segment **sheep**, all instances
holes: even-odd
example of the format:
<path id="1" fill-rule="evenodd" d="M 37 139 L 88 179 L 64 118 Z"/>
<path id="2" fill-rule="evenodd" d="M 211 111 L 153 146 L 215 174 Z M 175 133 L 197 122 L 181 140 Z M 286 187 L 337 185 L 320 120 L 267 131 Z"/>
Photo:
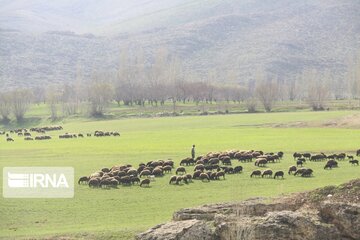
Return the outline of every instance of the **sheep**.
<path id="1" fill-rule="evenodd" d="M 273 173 L 274 172 L 270 169 L 266 169 L 268 170 L 264 170 L 262 173 L 261 177 L 263 178 L 265 176 L 272 177 Z"/>
<path id="2" fill-rule="evenodd" d="M 98 178 L 91 178 L 88 182 L 89 187 L 99 187 L 100 186 L 100 182 Z"/>
<path id="3" fill-rule="evenodd" d="M 255 166 L 261 167 L 265 167 L 268 161 L 266 159 L 262 158 L 258 159 L 255 161 Z"/>
<path id="4" fill-rule="evenodd" d="M 155 168 L 152 172 L 152 175 L 157 176 L 163 176 L 163 170 L 159 168 Z"/>
<path id="5" fill-rule="evenodd" d="M 6 140 L 8 142 L 14 142 L 14 139 L 10 137 L 7 137 Z"/>
<path id="6" fill-rule="evenodd" d="M 186 173 L 186 169 L 183 167 L 178 167 L 176 170 L 176 174 L 181 174 L 179 173 L 184 174 Z"/>
<path id="7" fill-rule="evenodd" d="M 198 179 L 199 178 L 201 173 L 202 173 L 199 169 L 197 172 L 196 170 L 193 174 L 192 178 L 194 179 Z"/>
<path id="8" fill-rule="evenodd" d="M 173 176 L 171 176 L 169 183 L 170 184 L 175 183 L 177 179 L 177 176 L 175 175 Z"/>
<path id="9" fill-rule="evenodd" d="M 216 173 L 216 178 L 219 179 L 221 177 L 223 177 L 224 181 L 225 179 L 225 172 L 221 171 Z"/>
<path id="10" fill-rule="evenodd" d="M 177 176 L 176 179 L 176 185 L 179 185 L 181 182 L 182 181 L 184 180 L 184 177 L 180 176 Z M 186 177 L 184 182 L 187 184 L 187 182 Z"/>
<path id="11" fill-rule="evenodd" d="M 359 161 L 357 160 L 350 160 L 349 163 L 353 164 L 351 165 L 356 165 L 354 164 L 359 165 Z"/>
<path id="12" fill-rule="evenodd" d="M 274 180 L 277 176 L 279 178 L 280 177 L 284 178 L 284 172 L 282 171 L 277 171 L 276 173 L 275 171 L 274 178 Z"/>
<path id="13" fill-rule="evenodd" d="M 294 160 L 297 158 L 301 158 L 302 156 L 302 154 L 300 153 L 295 152 L 293 155 Z"/>
<path id="14" fill-rule="evenodd" d="M 130 177 L 130 180 L 132 184 L 136 184 L 135 183 L 139 184 L 140 183 L 140 179 L 137 177 L 134 176 Z"/>
<path id="15" fill-rule="evenodd" d="M 194 172 L 198 170 L 203 171 L 204 171 L 205 168 L 203 164 L 199 164 L 194 167 Z"/>
<path id="16" fill-rule="evenodd" d="M 204 181 L 205 180 L 209 182 L 210 180 L 210 179 L 207 173 L 201 173 L 199 177 L 200 179 L 200 180 Z"/>
<path id="17" fill-rule="evenodd" d="M 303 164 L 303 161 L 299 160 L 298 159 L 296 165 L 297 167 L 301 166 L 302 168 Z"/>
<path id="18" fill-rule="evenodd" d="M 35 140 L 31 137 L 25 137 L 24 140 L 27 141 L 32 141 Z"/>
<path id="19" fill-rule="evenodd" d="M 289 175 L 294 172 L 294 174 L 297 170 L 297 167 L 295 166 L 290 166 L 288 172 Z"/>
<path id="20" fill-rule="evenodd" d="M 145 184 L 148 188 L 150 184 L 150 179 L 143 179 L 140 183 L 140 187 L 143 187 Z"/>
<path id="21" fill-rule="evenodd" d="M 305 169 L 303 173 L 302 172 L 301 177 L 310 177 L 312 175 L 313 171 L 312 169 Z"/>
<path id="22" fill-rule="evenodd" d="M 171 173 L 172 169 L 172 167 L 168 165 L 164 166 L 163 169 L 164 173 Z"/>
<path id="23" fill-rule="evenodd" d="M 89 180 L 89 177 L 85 176 L 81 177 L 80 177 L 78 181 L 78 184 L 86 183 L 87 184 Z"/>
<path id="24" fill-rule="evenodd" d="M 241 173 L 243 171 L 243 167 L 241 166 L 237 166 L 235 167 L 234 168 L 233 173 L 236 174 L 237 173 Z"/>
<path id="25" fill-rule="evenodd" d="M 259 170 L 255 170 L 251 173 L 250 177 L 252 178 L 254 176 L 261 176 L 261 171 Z"/>

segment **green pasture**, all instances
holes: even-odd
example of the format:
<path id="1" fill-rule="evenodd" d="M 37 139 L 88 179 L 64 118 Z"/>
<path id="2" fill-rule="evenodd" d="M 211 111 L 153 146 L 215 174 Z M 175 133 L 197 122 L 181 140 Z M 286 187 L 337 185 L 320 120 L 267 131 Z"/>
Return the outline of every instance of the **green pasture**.
<path id="1" fill-rule="evenodd" d="M 28 142 L 14 135 L 15 142 L 6 142 L 4 136 L 0 136 L 0 167 L 23 166 L 67 166 L 74 167 L 76 180 L 81 176 L 87 175 L 101 168 L 122 164 L 132 164 L 136 167 L 139 163 L 160 159 L 173 159 L 177 166 L 181 159 L 189 156 L 191 145 L 196 143 L 197 155 L 204 154 L 211 151 L 219 151 L 233 149 L 254 149 L 269 152 L 285 151 L 285 157 L 280 163 L 268 164 L 268 168 L 287 171 L 288 167 L 294 163 L 292 156 L 293 151 L 323 152 L 327 153 L 346 152 L 352 155 L 360 146 L 360 130 L 340 128 L 274 128 L 273 124 L 303 121 L 320 122 L 355 114 L 349 111 L 331 111 L 325 112 L 268 113 L 204 116 L 148 118 L 131 118 L 116 120 L 100 120 L 80 118 L 65 119 L 55 124 L 60 124 L 64 127 L 63 131 L 48 132 L 54 139 L 47 141 L 36 141 Z M 214 181 L 207 183 L 196 181 L 188 185 L 175 186 L 168 184 L 171 173 L 155 180 L 148 189 L 137 186 L 125 187 L 121 186 L 117 189 L 92 189 L 83 185 L 76 185 L 74 199 L 10 199 L 0 198 L 0 238 L 6 239 L 19 238 L 48 238 L 60 236 L 79 239 L 132 239 L 135 234 L 157 224 L 170 220 L 173 212 L 180 208 L 197 206 L 201 204 L 228 201 L 236 201 L 259 196 L 271 197 L 294 192 L 312 189 L 331 184 L 339 184 L 360 176 L 360 167 L 352 166 L 346 161 L 341 161 L 337 169 L 323 170 L 324 162 L 306 164 L 314 170 L 314 177 L 304 178 L 286 175 L 284 180 L 249 178 L 250 172 L 256 168 L 253 163 L 239 163 L 233 159 L 233 166 L 241 165 L 245 168 L 242 174 L 226 176 L 226 180 Z M 117 131 L 121 133 L 121 137 L 113 137 L 73 139 L 58 139 L 58 134 L 66 132 L 87 134 L 96 130 Z M 33 111 L 31 116 L 43 116 L 44 109 L 38 108 Z M 45 118 L 33 124 L 52 125 Z M 187 167 L 188 172 L 192 172 L 192 167 Z M 0 130 L 9 126 L 0 126 Z"/>

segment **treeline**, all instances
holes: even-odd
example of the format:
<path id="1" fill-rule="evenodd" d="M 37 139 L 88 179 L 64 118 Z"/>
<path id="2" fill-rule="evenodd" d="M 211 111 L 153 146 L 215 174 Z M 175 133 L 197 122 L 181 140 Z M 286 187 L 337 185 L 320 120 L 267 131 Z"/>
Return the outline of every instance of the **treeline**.
<path id="1" fill-rule="evenodd" d="M 64 116 L 80 113 L 80 106 L 86 105 L 88 114 L 96 117 L 104 114 L 109 103 L 115 100 L 118 105 L 159 106 L 163 105 L 167 102 L 171 102 L 174 113 L 179 102 L 184 104 L 189 103 L 193 104 L 229 102 L 244 104 L 249 112 L 255 112 L 260 104 L 267 112 L 271 111 L 276 101 L 306 101 L 312 109 L 317 111 L 326 109 L 326 100 L 343 98 L 352 99 L 358 99 L 360 95 L 360 63 L 355 64 L 350 68 L 341 86 L 333 85 L 331 73 L 319 73 L 308 69 L 297 76 L 285 79 L 273 74 L 266 74 L 261 71 L 255 71 L 253 79 L 244 81 L 236 78 L 236 72 L 232 70 L 226 73 L 213 71 L 204 76 L 188 72 L 177 58 L 171 57 L 162 49 L 155 56 L 151 64 L 144 64 L 147 62 L 142 54 L 128 54 L 124 53 L 121 57 L 121 63 L 117 71 L 113 73 L 93 73 L 91 79 L 84 79 L 80 69 L 73 85 L 55 85 L 30 89 L 18 89 L 0 93 L 0 111 L 3 121 L 10 121 L 12 114 L 18 121 L 22 120 L 31 103 L 45 102 L 49 107 L 51 118 L 56 119 L 61 110 Z"/>

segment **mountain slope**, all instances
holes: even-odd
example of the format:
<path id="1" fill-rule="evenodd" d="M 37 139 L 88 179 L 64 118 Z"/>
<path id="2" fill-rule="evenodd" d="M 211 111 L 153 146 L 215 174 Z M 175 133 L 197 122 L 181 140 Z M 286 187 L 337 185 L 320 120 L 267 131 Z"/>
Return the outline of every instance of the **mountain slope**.
<path id="1" fill-rule="evenodd" d="M 284 0 L 280 1 L 270 0 L 245 0 L 167 1 L 163 0 L 159 1 L 89 1 L 79 0 L 74 3 L 70 1 L 54 2 L 45 4 L 39 0 L 30 5 L 27 1 L 1 1 L 4 6 L 0 11 L 0 20 L 7 18 L 7 22 L 0 21 L 0 63 L 0 82 L 4 87 L 41 85 L 45 83 L 61 83 L 74 81 L 77 72 L 80 68 L 85 78 L 89 78 L 94 72 L 115 72 L 119 64 L 120 53 L 124 49 L 143 49 L 149 60 L 159 47 L 164 47 L 181 58 L 187 71 L 205 74 L 214 69 L 219 71 L 218 81 L 246 81 L 254 78 L 257 71 L 264 70 L 269 73 L 278 75 L 280 79 L 291 79 L 305 69 L 315 69 L 321 72 L 328 71 L 332 73 L 334 78 L 341 82 L 348 68 L 349 61 L 360 47 L 360 2 L 348 0 L 338 1 L 334 0 L 300 1 Z M 226 79 L 226 71 L 234 71 L 237 79 Z M 28 11 L 30 18 L 22 18 L 17 14 L 21 10 Z M 67 30 L 82 33 L 93 33 L 98 36 L 90 35 L 79 35 L 69 32 L 55 32 Z M 47 24 L 42 25 L 40 20 L 45 20 Z M 45 18 L 45 11 L 49 17 Z"/>

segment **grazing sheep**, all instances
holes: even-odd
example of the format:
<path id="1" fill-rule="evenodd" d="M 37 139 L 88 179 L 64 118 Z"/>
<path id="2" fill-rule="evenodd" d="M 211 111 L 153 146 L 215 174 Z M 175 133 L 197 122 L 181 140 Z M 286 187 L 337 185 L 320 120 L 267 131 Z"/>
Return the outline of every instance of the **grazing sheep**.
<path id="1" fill-rule="evenodd" d="M 259 170 L 255 170 L 251 173 L 250 177 L 257 176 L 259 176 L 260 178 L 261 174 L 261 171 Z"/>
<path id="2" fill-rule="evenodd" d="M 297 171 L 297 167 L 295 166 L 290 166 L 288 172 L 289 175 L 292 173 Z"/>
<path id="3" fill-rule="evenodd" d="M 196 170 L 193 174 L 192 178 L 194 179 L 198 179 L 200 176 L 200 175 L 202 172 L 198 170 L 197 172 Z"/>
<path id="4" fill-rule="evenodd" d="M 146 169 L 142 171 L 141 172 L 139 176 L 142 177 L 147 177 L 151 175 L 151 171 Z"/>
<path id="5" fill-rule="evenodd" d="M 305 169 L 305 170 L 301 175 L 301 177 L 310 177 L 312 175 L 313 171 L 312 169 Z"/>
<path id="6" fill-rule="evenodd" d="M 134 176 L 130 177 L 130 180 L 132 184 L 136 184 L 135 183 L 139 184 L 140 183 L 140 179 L 137 177 Z"/>
<path id="7" fill-rule="evenodd" d="M 186 165 L 186 166 L 190 165 L 190 163 L 192 159 L 193 158 L 186 158 L 180 161 L 180 166 Z"/>
<path id="8" fill-rule="evenodd" d="M 302 154 L 300 153 L 295 152 L 293 155 L 294 160 L 297 158 L 301 158 L 302 156 Z"/>
<path id="9" fill-rule="evenodd" d="M 114 178 L 111 178 L 110 181 L 109 186 L 112 187 L 117 188 L 118 184 L 119 186 L 119 181 Z"/>
<path id="10" fill-rule="evenodd" d="M 165 173 L 171 173 L 172 169 L 173 168 L 169 165 L 167 165 L 163 167 L 164 174 Z"/>
<path id="11" fill-rule="evenodd" d="M 201 173 L 199 177 L 201 181 L 204 181 L 205 180 L 209 182 L 210 180 L 210 179 L 207 173 Z"/>
<path id="12" fill-rule="evenodd" d="M 100 182 L 99 179 L 95 178 L 91 178 L 88 182 L 89 187 L 99 187 L 100 186 Z"/>
<path id="13" fill-rule="evenodd" d="M 192 182 L 192 175 L 191 174 L 187 174 L 183 177 L 187 179 L 187 181 Z"/>
<path id="14" fill-rule="evenodd" d="M 303 164 L 303 161 L 299 160 L 298 159 L 296 165 L 297 167 L 301 166 L 302 168 Z"/>
<path id="15" fill-rule="evenodd" d="M 185 179 L 181 176 L 177 176 L 176 181 L 176 185 L 179 185 L 181 182 L 182 181 Z M 185 180 L 186 185 L 187 184 L 187 180 Z"/>
<path id="16" fill-rule="evenodd" d="M 177 177 L 176 175 L 172 176 L 171 177 L 169 183 L 169 184 L 176 183 Z"/>
<path id="17" fill-rule="evenodd" d="M 130 176 L 124 176 L 120 178 L 120 182 L 119 183 L 123 185 L 131 185 L 131 180 Z"/>
<path id="18" fill-rule="evenodd" d="M 243 171 L 243 167 L 241 166 L 237 166 L 235 167 L 234 168 L 233 173 L 236 174 L 237 173 L 241 173 Z"/>
<path id="19" fill-rule="evenodd" d="M 150 179 L 143 179 L 140 183 L 140 187 L 143 187 L 144 185 L 148 187 L 149 187 L 150 183 Z"/>
<path id="20" fill-rule="evenodd" d="M 198 170 L 203 171 L 204 171 L 205 168 L 203 164 L 199 164 L 194 167 L 194 172 Z"/>
<path id="21" fill-rule="evenodd" d="M 307 169 L 305 168 L 300 168 L 296 170 L 294 174 L 294 176 L 300 175 Z"/>
<path id="22" fill-rule="evenodd" d="M 354 156 L 350 155 L 347 156 L 349 160 L 353 160 L 354 158 Z"/>
<path id="23" fill-rule="evenodd" d="M 280 177 L 284 178 L 284 172 L 282 171 L 277 171 L 276 173 L 275 171 L 274 178 L 274 179 L 278 177 L 279 178 Z"/>
<path id="24" fill-rule="evenodd" d="M 349 163 L 353 164 L 351 165 L 356 165 L 354 164 L 359 165 L 359 161 L 357 160 L 350 160 Z"/>
<path id="25" fill-rule="evenodd" d="M 177 175 L 181 173 L 181 174 L 185 174 L 186 173 L 186 169 L 183 167 L 179 167 L 176 169 L 176 173 Z"/>
<path id="26" fill-rule="evenodd" d="M 14 139 L 10 137 L 7 137 L 6 140 L 8 142 L 14 142 Z"/>
<path id="27" fill-rule="evenodd" d="M 25 137 L 24 140 L 26 141 L 30 141 L 35 140 L 31 137 Z"/>
<path id="28" fill-rule="evenodd" d="M 334 160 L 331 160 L 327 161 L 326 165 L 327 163 L 327 165 L 331 165 L 331 167 L 338 167 L 338 162 Z"/>
<path id="29" fill-rule="evenodd" d="M 265 176 L 272 177 L 273 173 L 274 172 L 270 169 L 266 169 L 268 170 L 264 170 L 261 176 L 263 178 Z"/>
<path id="30" fill-rule="evenodd" d="M 108 178 L 106 178 L 100 181 L 100 187 L 102 188 L 103 187 L 107 188 L 111 186 L 111 180 Z"/>
<path id="31" fill-rule="evenodd" d="M 311 158 L 311 154 L 309 153 L 303 153 L 302 156 L 307 159 L 310 159 Z"/>
<path id="32" fill-rule="evenodd" d="M 163 170 L 159 168 L 155 168 L 152 172 L 152 175 L 157 176 L 163 176 Z"/>
<path id="33" fill-rule="evenodd" d="M 356 152 L 356 156 L 360 156 L 360 150 L 359 148 Z"/>
<path id="34" fill-rule="evenodd" d="M 266 159 L 260 158 L 261 159 L 257 159 L 255 162 L 255 166 L 261 167 L 265 167 L 268 162 Z"/>
<path id="35" fill-rule="evenodd" d="M 78 184 L 83 184 L 83 183 L 87 184 L 89 180 L 89 177 L 85 176 L 81 177 L 80 177 L 78 181 Z"/>
<path id="36" fill-rule="evenodd" d="M 219 179 L 221 178 L 219 177 L 223 177 L 224 181 L 225 179 L 225 172 L 221 171 L 220 172 L 216 172 L 216 178 Z"/>

